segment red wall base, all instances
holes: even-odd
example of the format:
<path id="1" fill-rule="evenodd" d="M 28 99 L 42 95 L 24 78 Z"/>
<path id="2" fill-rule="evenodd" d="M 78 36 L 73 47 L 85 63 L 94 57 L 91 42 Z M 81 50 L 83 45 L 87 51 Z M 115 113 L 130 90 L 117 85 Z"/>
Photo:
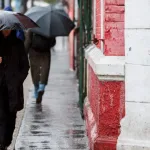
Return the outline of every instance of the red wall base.
<path id="1" fill-rule="evenodd" d="M 116 140 L 114 141 L 110 141 L 106 139 L 105 140 L 103 139 L 98 138 L 96 141 L 96 143 L 94 145 L 94 150 L 116 150 Z"/>
<path id="2" fill-rule="evenodd" d="M 89 103 L 89 102 L 88 100 L 85 104 L 84 110 L 84 114 L 86 119 L 85 118 L 86 123 L 87 135 L 89 139 L 89 144 L 90 150 L 116 150 L 116 147 L 117 139 L 110 139 L 107 137 L 108 138 L 103 137 L 105 138 L 100 138 L 100 135 L 99 135 L 97 130 L 98 128 L 90 106 Z"/>
<path id="3" fill-rule="evenodd" d="M 88 72 L 88 93 L 87 100 L 85 103 L 84 108 L 84 112 L 86 124 L 87 133 L 89 140 L 89 142 L 90 150 L 116 150 L 117 140 L 119 136 L 120 132 L 120 120 L 124 117 L 125 111 L 125 105 L 124 101 L 125 99 L 124 95 L 125 91 L 124 85 L 124 81 L 109 81 L 99 80 L 97 76 L 95 74 L 92 68 L 89 65 Z"/>
<path id="4" fill-rule="evenodd" d="M 86 120 L 86 127 L 87 135 L 89 139 L 89 144 L 90 150 L 93 150 L 94 145 L 95 141 L 97 138 L 98 137 L 97 128 L 96 122 L 94 117 L 90 106 L 89 101 L 86 101 L 84 108 L 85 122 Z"/>

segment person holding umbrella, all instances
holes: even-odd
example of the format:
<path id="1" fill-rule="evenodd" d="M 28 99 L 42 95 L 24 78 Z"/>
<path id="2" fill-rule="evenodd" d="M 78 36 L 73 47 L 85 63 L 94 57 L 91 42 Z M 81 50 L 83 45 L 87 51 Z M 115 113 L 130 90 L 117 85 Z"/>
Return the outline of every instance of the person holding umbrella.
<path id="1" fill-rule="evenodd" d="M 28 73 L 29 67 L 28 59 L 24 48 L 24 43 L 16 37 L 16 31 L 6 30 L 2 30 L 0 33 L 0 150 L 4 149 L 10 145 L 11 143 L 13 132 L 15 128 L 16 113 L 23 108 L 23 82 L 25 79 Z"/>
<path id="2" fill-rule="evenodd" d="M 0 12 L 0 150 L 6 150 L 7 148 L 11 143 L 15 126 L 16 116 L 17 112 L 23 109 L 24 102 L 23 93 L 23 83 L 28 74 L 29 66 L 29 64 L 27 56 L 25 50 L 23 41 L 16 37 L 16 30 L 21 30 L 29 28 L 37 27 L 37 26 L 32 20 L 27 17 L 23 15 L 11 12 L 1 11 Z"/>
<path id="3" fill-rule="evenodd" d="M 53 38 L 48 38 L 38 34 L 28 31 L 26 35 L 26 39 L 25 44 L 27 53 L 29 53 L 29 57 L 31 69 L 31 75 L 34 86 L 34 96 L 32 96 L 36 99 L 36 103 L 39 104 L 42 102 L 42 97 L 44 93 L 46 85 L 47 85 L 48 81 L 49 73 L 50 69 L 51 57 L 51 48 L 55 46 L 56 42 L 56 40 L 53 36 Z"/>
<path id="4" fill-rule="evenodd" d="M 50 48 L 51 48 L 55 45 L 56 41 L 55 42 L 55 37 L 60 36 L 68 36 L 71 31 L 75 26 L 67 14 L 63 9 L 60 9 L 51 5 L 50 5 L 46 7 L 33 7 L 26 12 L 25 15 L 29 17 L 34 21 L 37 23 L 40 28 L 32 29 L 28 32 L 26 40 L 26 47 L 29 52 L 29 57 L 31 65 L 31 73 L 33 82 L 35 87 L 34 92 L 34 96 L 36 99 L 36 103 L 41 103 L 42 99 L 42 95 L 44 94 L 44 90 L 47 83 L 48 79 L 50 64 L 50 59 L 51 55 Z"/>

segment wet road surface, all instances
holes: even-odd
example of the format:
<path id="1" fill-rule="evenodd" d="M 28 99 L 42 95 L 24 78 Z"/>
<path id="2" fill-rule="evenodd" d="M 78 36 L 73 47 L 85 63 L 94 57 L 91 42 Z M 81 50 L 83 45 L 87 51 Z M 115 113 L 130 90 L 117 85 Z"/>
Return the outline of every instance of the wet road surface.
<path id="1" fill-rule="evenodd" d="M 79 109 L 77 106 L 78 98 L 77 87 L 77 83 L 75 79 L 74 73 L 70 72 L 68 68 L 69 68 L 68 53 L 60 51 L 58 52 L 53 52 L 52 61 L 51 72 L 48 86 L 47 86 L 45 95 L 44 96 L 42 105 L 37 105 L 32 97 L 32 93 L 30 91 L 29 99 L 27 103 L 25 114 L 19 135 L 17 139 L 16 146 L 16 150 L 44 150 L 48 149 L 55 150 L 88 150 L 87 138 L 86 138 L 84 122 L 81 118 Z"/>

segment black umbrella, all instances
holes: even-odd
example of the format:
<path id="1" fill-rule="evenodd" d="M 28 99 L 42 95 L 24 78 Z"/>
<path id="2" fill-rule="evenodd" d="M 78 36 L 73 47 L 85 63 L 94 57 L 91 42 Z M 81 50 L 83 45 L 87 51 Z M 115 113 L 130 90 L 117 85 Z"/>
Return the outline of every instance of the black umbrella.
<path id="1" fill-rule="evenodd" d="M 40 28 L 36 29 L 32 29 L 31 31 L 38 34 L 42 35 L 46 37 L 66 36 L 68 36 L 71 31 L 75 26 L 74 24 L 69 17 L 65 11 L 61 9 L 57 9 L 51 6 L 47 6 L 49 7 L 34 7 L 28 10 L 26 14 L 24 15 L 26 15 L 32 19 L 38 24 Z"/>
<path id="2" fill-rule="evenodd" d="M 22 14 L 18 13 L 5 11 L 1 10 L 0 13 L 0 30 L 10 29 L 13 30 L 22 30 L 32 28 L 38 27 L 38 25 L 28 17 Z"/>

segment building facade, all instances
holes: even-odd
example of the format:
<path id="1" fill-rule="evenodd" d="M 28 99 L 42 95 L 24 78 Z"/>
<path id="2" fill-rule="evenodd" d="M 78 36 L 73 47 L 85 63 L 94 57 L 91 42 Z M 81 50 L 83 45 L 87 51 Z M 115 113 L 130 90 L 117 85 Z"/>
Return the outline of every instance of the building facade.
<path id="1" fill-rule="evenodd" d="M 115 150 L 117 145 L 117 140 L 120 133 L 120 120 L 124 117 L 125 113 L 125 93 L 124 74 L 125 76 L 124 67 L 124 58 L 125 53 L 124 36 L 124 15 L 125 11 L 124 0 L 93 0 L 93 36 L 96 42 L 92 44 L 87 48 L 85 50 L 85 56 L 87 60 L 87 64 L 88 68 L 87 73 L 87 96 L 84 109 L 85 114 L 86 126 L 91 150 Z"/>
<path id="2" fill-rule="evenodd" d="M 150 150 L 150 104 L 150 79 L 149 81 L 150 73 L 150 50 L 149 46 L 150 36 L 150 18 L 145 14 L 149 14 L 150 6 L 149 0 L 91 0 L 92 5 L 91 6 L 89 0 L 79 0 L 80 18 L 80 33 L 82 33 L 83 27 L 86 34 L 91 29 L 91 36 L 92 38 L 90 42 L 86 43 L 86 35 L 80 34 L 80 62 L 80 68 L 84 69 L 83 73 L 86 78 L 81 77 L 85 84 L 85 78 L 86 80 L 86 97 L 84 101 L 84 118 L 85 118 L 87 134 L 89 141 L 90 150 Z M 90 16 L 91 14 L 92 26 L 88 27 L 88 23 L 90 22 Z M 86 19 L 84 14 L 89 14 Z M 79 87 L 79 91 L 84 87 L 83 86 Z M 92 12 L 88 11 L 91 7 L 92 7 Z M 87 24 L 81 25 L 87 21 Z M 81 54 L 85 55 L 83 59 Z M 82 48 L 84 49 L 84 53 L 82 52 Z M 70 60 L 71 68 L 73 63 L 72 64 Z M 71 54 L 71 60 L 73 55 Z"/>

